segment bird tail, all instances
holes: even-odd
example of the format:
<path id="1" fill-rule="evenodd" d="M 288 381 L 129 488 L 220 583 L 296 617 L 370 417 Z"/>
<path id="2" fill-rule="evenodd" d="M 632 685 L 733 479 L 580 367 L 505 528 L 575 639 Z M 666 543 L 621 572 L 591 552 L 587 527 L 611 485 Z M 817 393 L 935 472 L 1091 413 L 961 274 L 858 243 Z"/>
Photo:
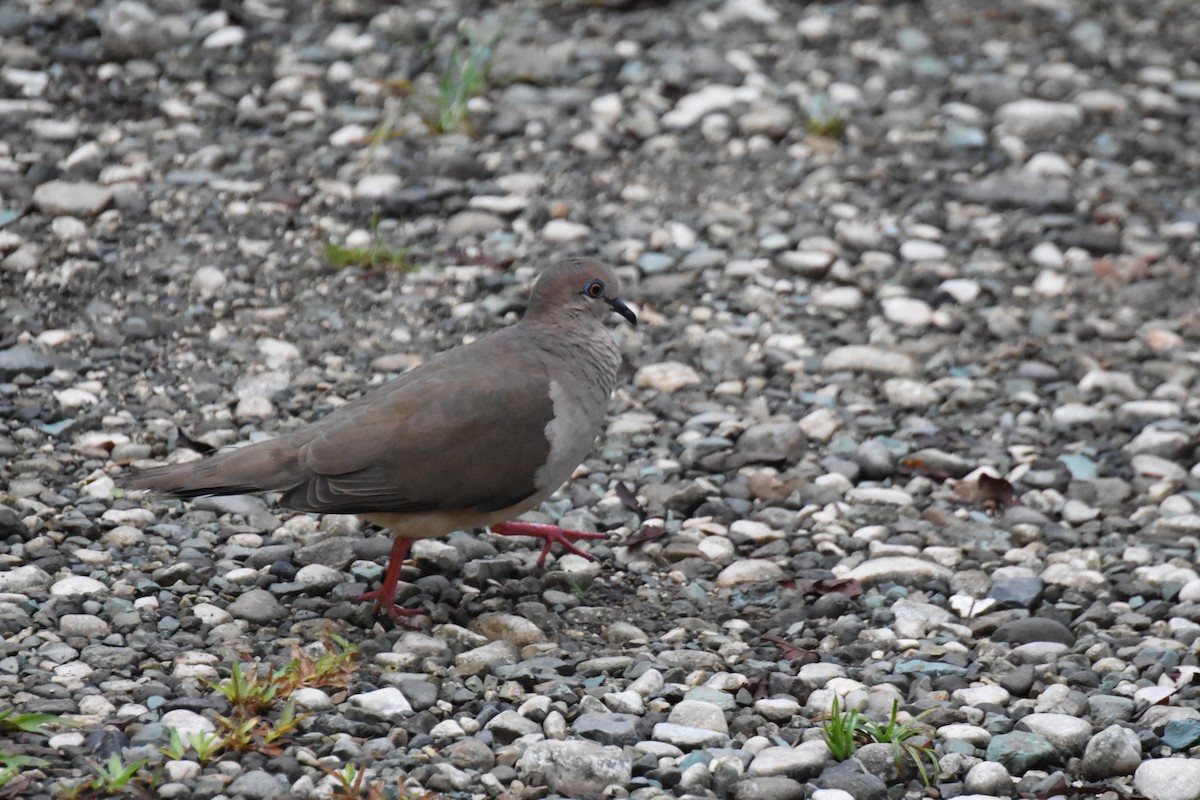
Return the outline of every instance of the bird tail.
<path id="1" fill-rule="evenodd" d="M 298 482 L 294 479 L 295 470 L 290 468 L 296 463 L 295 451 L 281 446 L 274 440 L 222 452 L 193 462 L 152 468 L 140 471 L 121 480 L 122 485 L 125 489 L 150 491 L 182 498 L 216 495 L 232 495 L 286 489 Z"/>

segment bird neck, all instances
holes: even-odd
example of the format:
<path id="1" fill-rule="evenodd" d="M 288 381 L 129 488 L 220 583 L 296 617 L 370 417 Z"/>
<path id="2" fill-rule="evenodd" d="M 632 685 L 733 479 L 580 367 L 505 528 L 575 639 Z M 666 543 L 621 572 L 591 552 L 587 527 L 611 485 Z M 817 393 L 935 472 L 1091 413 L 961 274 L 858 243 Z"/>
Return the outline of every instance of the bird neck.
<path id="1" fill-rule="evenodd" d="M 564 369 L 576 375 L 584 384 L 595 386 L 602 391 L 605 402 L 615 386 L 621 357 L 615 341 L 605 326 L 593 314 L 579 313 L 549 320 L 539 317 L 523 319 L 520 324 L 527 326 L 533 342 Z"/>

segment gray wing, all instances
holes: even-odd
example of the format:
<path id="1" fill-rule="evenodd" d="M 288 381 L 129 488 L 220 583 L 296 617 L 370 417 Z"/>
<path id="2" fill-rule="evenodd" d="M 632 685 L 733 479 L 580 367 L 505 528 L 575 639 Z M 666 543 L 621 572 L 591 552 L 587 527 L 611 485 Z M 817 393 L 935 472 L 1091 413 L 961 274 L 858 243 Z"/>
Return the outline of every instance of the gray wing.
<path id="1" fill-rule="evenodd" d="M 331 513 L 395 513 L 439 509 L 469 509 L 483 512 L 507 508 L 538 492 L 534 475 L 550 456 L 546 430 L 553 416 L 549 374 L 539 357 L 518 347 L 520 341 L 505 331 L 471 345 L 452 350 L 335 412 L 314 425 L 278 439 L 222 453 L 202 461 L 138 473 L 126 484 L 133 488 L 153 489 L 181 496 L 244 493 L 269 490 L 283 491 L 282 505 L 298 510 Z"/>

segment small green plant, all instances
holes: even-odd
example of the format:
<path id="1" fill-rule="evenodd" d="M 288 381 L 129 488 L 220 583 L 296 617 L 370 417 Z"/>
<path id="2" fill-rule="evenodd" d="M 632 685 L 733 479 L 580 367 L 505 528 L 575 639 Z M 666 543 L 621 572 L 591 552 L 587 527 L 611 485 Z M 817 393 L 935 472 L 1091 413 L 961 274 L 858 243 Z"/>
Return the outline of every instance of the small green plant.
<path id="1" fill-rule="evenodd" d="M 221 749 L 225 743 L 220 737 L 212 733 L 201 731 L 191 733 L 186 743 L 178 729 L 171 729 L 169 745 L 159 750 L 163 755 L 172 760 L 181 760 L 186 757 L 189 747 L 195 752 L 197 761 L 201 764 L 207 763 L 217 751 Z"/>
<path id="2" fill-rule="evenodd" d="M 844 137 L 846 129 L 846 123 L 836 103 L 829 97 L 823 94 L 817 94 L 808 101 L 806 109 L 807 116 L 806 125 L 806 130 L 809 134 L 830 139 L 840 140 Z"/>
<path id="3" fill-rule="evenodd" d="M 331 796 L 335 800 L 359 800 L 362 796 L 363 789 L 362 785 L 366 774 L 365 770 L 359 770 L 353 763 L 347 763 L 339 770 L 320 764 L 322 770 L 340 783 L 335 787 Z"/>
<path id="4" fill-rule="evenodd" d="M 49 736 L 50 732 L 44 728 L 49 724 L 61 724 L 67 721 L 64 718 L 50 714 L 36 713 L 17 714 L 13 709 L 0 713 L 0 731 L 10 731 L 31 733 Z"/>
<path id="5" fill-rule="evenodd" d="M 18 714 L 13 708 L 0 713 L 0 732 L 21 732 L 47 736 L 51 735 L 45 726 L 51 724 L 61 724 L 67 722 L 64 718 L 54 715 L 39 713 L 30 713 Z M 22 770 L 27 768 L 48 766 L 48 762 L 36 757 L 19 754 L 12 754 L 0 748 L 0 789 L 9 788 L 20 792 L 22 786 L 17 781 Z"/>
<path id="6" fill-rule="evenodd" d="M 217 721 L 224 734 L 223 741 L 228 748 L 236 752 L 246 752 L 256 748 L 258 742 L 255 735 L 260 725 L 260 718 L 256 716 L 243 719 L 218 716 Z"/>
<path id="7" fill-rule="evenodd" d="M 215 734 L 204 732 L 193 732 L 189 738 L 189 742 L 196 755 L 198 763 L 203 765 L 210 761 L 218 750 L 224 747 L 225 743 L 223 739 Z"/>
<path id="8" fill-rule="evenodd" d="M 138 776 L 138 772 L 149 760 L 143 759 L 126 765 L 118 753 L 112 753 L 106 762 L 90 762 L 96 777 L 90 780 L 85 780 L 72 784 L 60 783 L 58 796 L 64 800 L 96 800 L 109 797 L 130 795 L 141 798 L 149 798 L 154 796 L 152 786 Z"/>
<path id="9" fill-rule="evenodd" d="M 235 715 L 231 717 L 217 716 L 218 723 L 224 734 L 219 746 L 238 752 L 256 750 L 267 755 L 274 756 L 282 754 L 282 749 L 277 745 L 277 741 L 294 730 L 304 717 L 296 715 L 294 699 L 287 699 L 277 719 L 273 721 L 259 716 L 242 717 Z"/>
<path id="10" fill-rule="evenodd" d="M 897 718 L 899 705 L 897 700 L 893 700 L 893 705 L 886 725 L 881 725 L 872 720 L 860 722 L 859 727 L 862 734 L 868 741 L 892 744 L 897 767 L 899 771 L 905 756 L 914 763 L 923 784 L 929 786 L 938 779 L 939 770 L 936 752 L 927 744 L 920 744 L 919 740 L 929 741 L 927 733 L 928 727 L 920 722 L 921 718 L 927 714 L 928 710 L 903 723 L 898 723 Z M 932 778 L 925 765 L 927 759 L 932 767 Z"/>
<path id="11" fill-rule="evenodd" d="M 425 120 L 433 133 L 470 132 L 468 102 L 482 93 L 489 74 L 492 51 L 498 35 L 486 40 L 479 39 L 469 29 L 463 28 L 463 40 L 450 51 L 446 68 L 438 81 L 437 114 Z"/>
<path id="12" fill-rule="evenodd" d="M 342 637 L 333 634 L 330 641 L 322 643 L 324 651 L 316 660 L 296 648 L 293 653 L 293 658 L 289 665 L 294 665 L 292 670 L 300 679 L 300 685 L 311 687 L 329 686 L 334 687 L 345 687 L 353 676 L 355 668 L 354 663 L 359 654 L 359 648 Z"/>
<path id="13" fill-rule="evenodd" d="M 217 717 L 222 736 L 214 742 L 191 743 L 199 756 L 204 755 L 201 748 L 207 748 L 208 756 L 223 746 L 236 753 L 256 750 L 268 755 L 280 754 L 278 740 L 295 729 L 304 718 L 296 713 L 294 700 L 290 696 L 300 687 L 345 686 L 353 676 L 358 649 L 341 637 L 333 637 L 333 642 L 322 643 L 324 652 L 315 658 L 294 646 L 292 659 L 273 671 L 258 662 L 244 670 L 238 661 L 232 665 L 229 678 L 219 684 L 209 684 L 220 694 L 225 697 L 231 707 L 231 715 Z M 282 699 L 283 705 L 273 722 L 267 715 L 272 705 Z"/>
<path id="14" fill-rule="evenodd" d="M 24 768 L 49 766 L 49 762 L 39 758 L 23 755 L 16 755 L 0 752 L 0 788 L 10 786 Z"/>
<path id="15" fill-rule="evenodd" d="M 445 800 L 444 796 L 418 789 L 411 790 L 401 784 L 389 788 L 382 780 L 376 780 L 364 785 L 366 772 L 353 764 L 344 764 L 340 770 L 321 764 L 320 768 L 338 782 L 330 796 L 332 800 L 375 800 Z"/>
<path id="16" fill-rule="evenodd" d="M 581 602 L 586 600 L 586 592 L 579 582 L 577 581 L 568 574 L 564 574 L 563 580 Z"/>
<path id="17" fill-rule="evenodd" d="M 289 698 L 285 703 L 278 719 L 263 732 L 263 742 L 268 747 L 273 747 L 275 742 L 283 736 L 291 732 L 300 722 L 303 718 L 295 713 L 295 701 Z"/>
<path id="18" fill-rule="evenodd" d="M 246 715 L 258 712 L 267 707 L 278 693 L 280 688 L 278 680 L 279 673 L 264 678 L 257 663 L 249 671 L 244 673 L 239 662 L 235 661 L 232 666 L 230 678 L 215 686 L 216 691 L 225 697 L 231 706 Z"/>
<path id="19" fill-rule="evenodd" d="M 938 779 L 939 769 L 935 751 L 927 744 L 921 744 L 920 739 L 929 742 L 928 727 L 919 721 L 928 711 L 900 724 L 898 720 L 899 703 L 895 699 L 886 725 L 873 720 L 861 718 L 855 709 L 840 709 L 839 699 L 835 695 L 830 713 L 823 727 L 823 737 L 836 761 L 843 761 L 853 756 L 859 746 L 871 743 L 884 743 L 892 745 L 896 761 L 897 771 L 901 770 L 904 757 L 911 759 L 923 784 L 930 786 Z M 927 770 L 926 759 L 932 767 Z"/>
<path id="20" fill-rule="evenodd" d="M 833 699 L 832 708 L 828 717 L 823 726 L 823 738 L 829 748 L 834 759 L 840 762 L 849 759 L 855 752 L 857 748 L 856 737 L 859 731 L 858 711 L 854 709 L 847 709 L 843 712 L 840 707 L 839 698 L 835 695 Z"/>
<path id="21" fill-rule="evenodd" d="M 402 134 L 397 129 L 400 116 L 399 103 L 392 102 L 387 104 L 383 119 L 372 131 L 368 139 L 368 163 L 374 163 L 376 155 L 380 147 L 386 142 Z M 408 94 L 412 88 L 412 84 L 406 80 L 402 82 L 391 82 L 390 86 L 401 88 L 403 94 Z"/>
<path id="22" fill-rule="evenodd" d="M 379 222 L 378 211 L 371 215 L 370 226 L 373 241 L 369 247 L 359 248 L 346 247 L 328 239 L 324 245 L 324 254 L 327 261 L 331 266 L 339 268 L 356 267 L 375 269 L 381 268 L 399 271 L 408 271 L 412 269 L 412 264 L 405 249 L 387 249 L 378 230 Z"/>
<path id="23" fill-rule="evenodd" d="M 845 134 L 846 125 L 842 116 L 838 114 L 832 114 L 828 116 L 809 118 L 806 123 L 806 129 L 810 134 L 830 139 L 841 139 Z"/>
<path id="24" fill-rule="evenodd" d="M 136 774 L 149 760 L 143 759 L 125 765 L 118 753 L 114 753 L 109 756 L 108 761 L 103 763 L 93 763 L 92 765 L 97 774 L 96 779 L 91 783 L 91 788 L 110 794 L 119 794 L 123 792 L 133 779 Z"/>
<path id="25" fill-rule="evenodd" d="M 160 748 L 160 753 L 169 759 L 174 760 L 181 760 L 186 756 L 187 746 L 178 729 L 170 728 L 169 743 L 166 747 Z"/>

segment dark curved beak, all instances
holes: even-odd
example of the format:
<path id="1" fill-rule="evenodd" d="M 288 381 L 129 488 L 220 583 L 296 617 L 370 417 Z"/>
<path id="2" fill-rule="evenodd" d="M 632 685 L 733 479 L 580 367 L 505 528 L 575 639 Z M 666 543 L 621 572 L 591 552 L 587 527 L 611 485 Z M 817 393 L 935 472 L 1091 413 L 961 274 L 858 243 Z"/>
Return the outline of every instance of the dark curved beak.
<path id="1" fill-rule="evenodd" d="M 637 318 L 633 311 L 619 298 L 607 298 L 606 296 L 605 300 L 612 309 L 633 325 L 637 326 Z"/>

